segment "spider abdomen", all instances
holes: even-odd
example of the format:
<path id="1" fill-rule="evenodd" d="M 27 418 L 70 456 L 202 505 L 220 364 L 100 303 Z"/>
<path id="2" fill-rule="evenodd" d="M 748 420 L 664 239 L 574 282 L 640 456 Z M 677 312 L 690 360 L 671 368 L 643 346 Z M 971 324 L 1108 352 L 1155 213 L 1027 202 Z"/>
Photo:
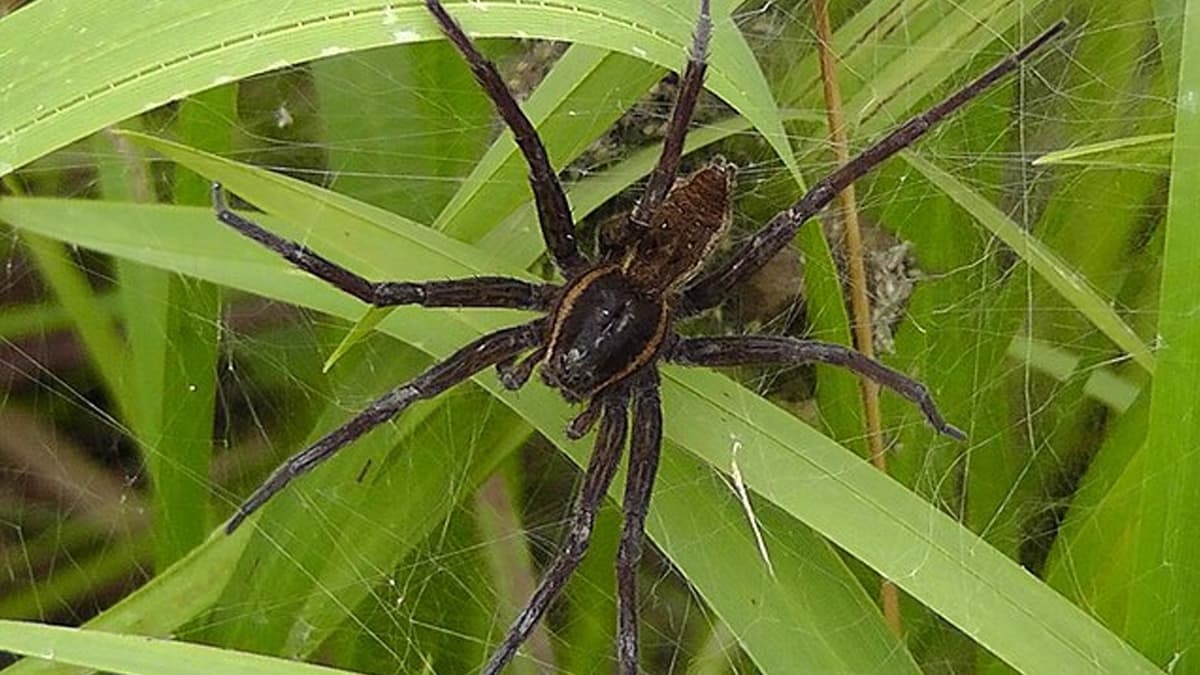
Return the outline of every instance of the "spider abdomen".
<path id="1" fill-rule="evenodd" d="M 648 293 L 632 283 L 622 268 L 615 265 L 605 265 L 589 271 L 566 288 L 555 310 L 546 356 L 541 369 L 542 377 L 548 385 L 559 389 L 567 400 L 575 402 L 588 398 L 608 385 L 631 374 L 650 361 L 658 351 L 668 327 L 668 305 L 662 296 Z"/>
<path id="2" fill-rule="evenodd" d="M 680 288 L 695 275 L 726 231 L 731 220 L 730 199 L 734 177 L 734 167 L 722 158 L 717 159 L 677 182 L 646 225 L 633 225 L 641 230 L 625 255 L 622 266 L 631 283 L 651 293 L 668 295 Z"/>

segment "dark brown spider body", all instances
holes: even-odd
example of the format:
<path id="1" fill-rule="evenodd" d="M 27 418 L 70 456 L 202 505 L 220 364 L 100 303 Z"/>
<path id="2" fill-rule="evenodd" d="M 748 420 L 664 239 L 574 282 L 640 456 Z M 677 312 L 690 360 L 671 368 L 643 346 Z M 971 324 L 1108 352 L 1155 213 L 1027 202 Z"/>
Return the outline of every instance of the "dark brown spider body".
<path id="1" fill-rule="evenodd" d="M 705 56 L 712 26 L 708 0 L 700 0 L 700 15 L 661 155 L 639 203 L 618 232 L 603 236 L 600 260 L 592 261 L 578 249 L 569 204 L 539 137 L 493 65 L 479 51 L 438 0 L 424 0 L 432 16 L 466 61 L 508 127 L 528 166 L 530 184 L 550 258 L 568 280 L 565 286 L 489 276 L 434 282 L 373 282 L 293 241 L 275 235 L 227 208 L 219 185 L 214 185 L 213 202 L 218 220 L 272 250 L 297 267 L 374 307 L 417 304 L 427 307 L 503 307 L 544 312 L 544 317 L 482 336 L 376 400 L 344 424 L 286 461 L 239 507 L 225 528 L 231 532 L 296 478 L 419 400 L 431 398 L 494 365 L 504 386 L 519 390 L 539 363 L 543 380 L 572 402 L 588 401 L 587 407 L 566 427 L 569 438 L 581 438 L 599 420 L 594 450 L 584 474 L 564 544 L 483 672 L 495 675 L 511 660 L 582 560 L 594 521 L 627 444 L 629 460 L 622 508 L 624 521 L 617 561 L 619 666 L 624 675 L 639 672 L 636 570 L 662 441 L 662 413 L 658 361 L 688 366 L 825 363 L 847 368 L 914 402 L 934 429 L 958 440 L 966 436 L 943 419 L 925 385 L 846 346 L 783 336 L 683 337 L 673 331 L 674 322 L 716 306 L 736 283 L 752 274 L 790 242 L 797 230 L 845 188 L 1011 71 L 1066 26 L 1061 22 L 948 98 L 898 128 L 820 181 L 790 208 L 779 213 L 726 260 L 695 279 L 728 226 L 733 167 L 719 160 L 676 182 L 683 143 L 705 72 Z"/>

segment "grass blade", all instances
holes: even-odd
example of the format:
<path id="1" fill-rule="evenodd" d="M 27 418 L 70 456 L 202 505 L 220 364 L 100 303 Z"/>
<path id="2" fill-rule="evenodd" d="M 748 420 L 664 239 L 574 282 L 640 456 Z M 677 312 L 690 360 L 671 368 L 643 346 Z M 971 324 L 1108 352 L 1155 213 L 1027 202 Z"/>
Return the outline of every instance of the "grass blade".
<path id="1" fill-rule="evenodd" d="M 20 654 L 127 675 L 160 675 L 167 672 L 179 675 L 269 674 L 290 675 L 333 675 L 347 671 L 207 646 L 138 636 L 20 622 L 0 620 L 0 648 Z"/>
<path id="2" fill-rule="evenodd" d="M 1133 331 L 1106 300 L 1090 287 L 1086 279 L 1074 272 L 1066 262 L 1022 229 L 992 204 L 945 170 L 913 153 L 902 153 L 903 158 L 975 217 L 978 222 L 1012 249 L 1043 279 L 1115 344 L 1127 353 L 1146 371 L 1154 373 L 1155 358 L 1149 347 Z"/>
<path id="3" fill-rule="evenodd" d="M 321 0 L 300 0 L 280 6 L 236 0 L 195 0 L 149 5 L 133 0 L 94 3 L 77 0 L 47 0 L 0 20 L 0 71 L 24 73 L 0 94 L 0 176 L 106 125 L 217 85 L 283 66 L 372 47 L 441 38 L 423 6 L 396 6 L 361 0 L 340 3 L 336 12 Z M 510 0 L 490 3 L 486 12 L 461 11 L 468 3 L 449 3 L 448 10 L 460 13 L 469 32 L 480 37 L 520 35 L 588 44 L 648 60 L 668 68 L 677 67 L 695 21 L 694 11 L 631 0 L 576 0 L 570 3 L 525 3 Z M 754 57 L 727 19 L 714 34 L 708 85 L 761 129 L 784 160 L 795 165 L 767 88 L 746 84 L 758 71 Z M 46 51 L 57 55 L 52 61 L 40 57 Z M 39 40 L 22 39 L 31 34 L 42 36 Z"/>
<path id="4" fill-rule="evenodd" d="M 1197 220 L 1200 209 L 1200 168 L 1193 160 L 1194 148 L 1200 147 L 1200 113 L 1196 83 L 1200 77 L 1200 3 L 1190 0 L 1185 5 L 1178 95 L 1157 333 L 1162 341 L 1158 356 L 1161 365 L 1153 381 L 1146 444 L 1139 457 L 1143 464 L 1140 498 L 1135 514 L 1134 548 L 1129 579 L 1129 610 L 1124 629 L 1130 640 L 1161 663 L 1170 662 L 1190 671 L 1196 669 L 1200 658 L 1195 649 L 1200 638 L 1200 568 L 1193 563 L 1200 554 L 1200 538 L 1194 536 L 1200 502 L 1200 466 L 1195 457 L 1200 444 L 1200 425 L 1196 424 L 1200 405 L 1194 389 L 1200 374 L 1200 323 L 1195 320 L 1196 297 L 1194 280 L 1200 254 L 1200 229 Z"/>

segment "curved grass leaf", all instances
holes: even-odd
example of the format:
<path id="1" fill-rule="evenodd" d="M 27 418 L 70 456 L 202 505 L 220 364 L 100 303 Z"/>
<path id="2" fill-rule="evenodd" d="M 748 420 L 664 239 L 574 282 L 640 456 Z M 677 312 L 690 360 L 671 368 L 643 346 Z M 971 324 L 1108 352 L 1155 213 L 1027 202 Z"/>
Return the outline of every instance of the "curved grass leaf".
<path id="1" fill-rule="evenodd" d="M 1115 139 L 1049 152 L 1033 160 L 1032 165 L 1037 166 L 1060 164 L 1093 164 L 1102 162 L 1093 156 L 1133 148 L 1137 148 L 1145 146 L 1167 148 L 1174 137 L 1173 131 L 1164 133 L 1146 134 L 1130 137 Z"/>
<path id="2" fill-rule="evenodd" d="M 207 646 L 140 636 L 5 620 L 0 620 L 0 649 L 59 662 L 130 675 L 160 675 L 165 672 L 180 675 L 333 675 L 349 671 Z"/>
<path id="3" fill-rule="evenodd" d="M 242 554 L 250 537 L 248 531 L 230 536 L 214 536 L 167 569 L 162 571 L 152 580 L 88 623 L 89 628 L 110 632 L 146 636 L 169 637 L 183 624 L 207 610 L 217 599 L 237 567 L 236 563 Z M 26 659 L 4 670 L 8 675 L 25 675 L 51 673 L 78 673 L 79 669 L 43 660 Z"/>
<path id="4" fill-rule="evenodd" d="M 915 154 L 906 152 L 901 153 L 906 161 L 974 216 L 978 222 L 1012 249 L 1052 287 L 1115 344 L 1124 350 L 1147 372 L 1153 373 L 1155 359 L 1151 350 L 1116 312 L 1112 305 L 1088 285 L 1087 280 L 1075 273 L 1065 261 L 1022 229 L 992 204 L 948 172 Z"/>
<path id="5" fill-rule="evenodd" d="M 1200 399 L 1196 395 L 1196 384 L 1200 376 L 1200 323 L 1194 318 L 1197 305 L 1194 280 L 1200 257 L 1200 168 L 1194 160 L 1194 150 L 1200 143 L 1200 114 L 1195 83 L 1200 76 L 1200 2 L 1189 0 L 1184 4 L 1183 29 L 1170 184 L 1158 312 L 1157 334 L 1161 341 L 1160 368 L 1152 383 L 1148 426 L 1144 448 L 1138 455 L 1141 470 L 1140 495 L 1129 514 L 1134 525 L 1129 563 L 1128 613 L 1124 625 L 1131 641 L 1153 657 L 1189 672 L 1200 669 L 1200 566 L 1194 564 L 1200 554 L 1200 538 L 1195 537 L 1200 495 L 1200 463 L 1196 462 L 1200 438 Z"/>
<path id="6" fill-rule="evenodd" d="M 109 124 L 220 84 L 309 60 L 372 47 L 440 38 L 440 34 L 423 6 L 348 0 L 333 6 L 320 0 L 298 0 L 280 5 L 239 0 L 213 0 L 146 4 L 133 0 L 96 3 L 73 0 L 44 0 L 0 20 L 0 71 L 23 73 L 0 89 L 0 171 L 2 175 Z M 633 0 L 582 0 L 528 3 L 515 0 L 499 0 L 487 3 L 446 3 L 472 35 L 537 37 L 589 44 L 651 61 L 667 68 L 678 67 L 695 22 L 695 11 Z M 795 166 L 773 103 L 753 56 L 729 20 L 723 20 L 715 32 L 707 85 L 759 127 L 788 165 Z"/>

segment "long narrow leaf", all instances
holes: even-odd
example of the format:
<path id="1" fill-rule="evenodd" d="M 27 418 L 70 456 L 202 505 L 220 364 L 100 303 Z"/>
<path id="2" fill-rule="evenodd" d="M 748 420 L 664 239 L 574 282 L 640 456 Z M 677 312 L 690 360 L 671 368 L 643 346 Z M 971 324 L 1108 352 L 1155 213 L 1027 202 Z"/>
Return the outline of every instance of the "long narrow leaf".
<path id="1" fill-rule="evenodd" d="M 332 675 L 348 671 L 189 643 L 136 636 L 12 621 L 0 620 L 0 648 L 20 654 L 117 673 L 132 675 L 161 675 L 166 672 L 178 675 L 231 675 L 235 674 Z"/>
<path id="2" fill-rule="evenodd" d="M 948 172 L 914 153 L 901 153 L 905 160 L 943 190 L 976 218 L 978 222 L 1010 247 L 1065 299 L 1073 305 L 1111 340 L 1125 351 L 1148 372 L 1154 372 L 1154 356 L 1150 349 L 1133 331 L 1108 303 L 1054 253 L 1014 223 L 998 209 Z"/>
<path id="3" fill-rule="evenodd" d="M 75 0 L 45 0 L 0 20 L 0 71 L 24 73 L 0 90 L 0 176 L 109 124 L 213 86 L 296 63 L 372 47 L 440 38 L 440 33 L 421 3 L 396 5 L 362 0 L 346 0 L 333 7 L 320 0 L 300 0 L 283 4 L 230 0 L 153 3 L 125 0 L 98 3 Z M 512 0 L 495 0 L 479 12 L 480 3 L 447 3 L 473 35 L 538 37 L 588 44 L 646 59 L 669 68 L 677 67 L 691 36 L 696 14 L 637 0 L 583 0 L 529 3 Z M 795 164 L 766 85 L 748 87 L 745 79 L 759 72 L 753 56 L 728 20 L 714 34 L 708 85 L 761 129 L 786 163 Z"/>

